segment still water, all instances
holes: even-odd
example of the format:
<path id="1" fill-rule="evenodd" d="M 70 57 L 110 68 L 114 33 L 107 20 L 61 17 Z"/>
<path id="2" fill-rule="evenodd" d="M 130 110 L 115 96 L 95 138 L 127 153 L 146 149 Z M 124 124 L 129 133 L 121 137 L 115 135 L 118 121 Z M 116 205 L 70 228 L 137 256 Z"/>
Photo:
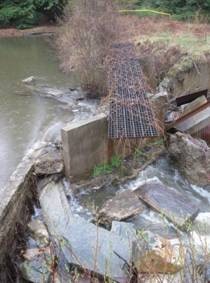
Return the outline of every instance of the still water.
<path id="1" fill-rule="evenodd" d="M 51 124 L 56 121 L 61 121 L 71 119 L 72 113 L 68 108 L 63 111 L 62 104 L 52 99 L 47 99 L 35 94 L 26 87 L 22 82 L 23 79 L 32 76 L 38 77 L 46 85 L 57 88 L 62 87 L 72 86 L 73 82 L 71 77 L 64 75 L 59 69 L 55 54 L 47 42 L 40 38 L 14 38 L 12 39 L 1 39 L 0 42 L 0 160 L 1 164 L 0 169 L 0 187 L 4 186 L 9 177 L 23 157 L 25 153 L 29 148 L 40 136 L 43 131 Z"/>

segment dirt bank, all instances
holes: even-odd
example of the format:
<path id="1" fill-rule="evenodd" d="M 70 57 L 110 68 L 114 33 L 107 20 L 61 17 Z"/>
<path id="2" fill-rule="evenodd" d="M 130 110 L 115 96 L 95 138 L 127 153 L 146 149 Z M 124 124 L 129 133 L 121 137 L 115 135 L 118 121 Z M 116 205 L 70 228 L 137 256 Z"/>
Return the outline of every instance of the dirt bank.
<path id="1" fill-rule="evenodd" d="M 21 30 L 14 28 L 5 28 L 0 29 L 0 38 L 16 37 L 20 37 L 34 35 L 51 34 L 55 33 L 57 29 L 57 27 L 52 25 L 47 25 L 49 26 L 42 26 L 36 27 L 29 29 Z"/>

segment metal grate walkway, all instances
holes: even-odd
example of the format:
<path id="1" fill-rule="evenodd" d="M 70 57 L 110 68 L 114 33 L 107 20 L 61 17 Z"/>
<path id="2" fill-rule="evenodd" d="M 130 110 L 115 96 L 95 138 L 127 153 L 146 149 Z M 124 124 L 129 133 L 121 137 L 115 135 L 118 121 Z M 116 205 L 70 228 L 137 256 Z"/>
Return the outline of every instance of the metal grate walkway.
<path id="1" fill-rule="evenodd" d="M 113 47 L 110 58 L 108 60 L 108 85 L 110 96 L 109 128 L 108 135 L 110 139 L 119 139 L 124 138 L 124 139 L 153 137 L 158 135 L 155 125 L 155 119 L 148 99 L 146 95 L 146 87 L 143 73 L 139 62 L 135 55 L 134 46 L 131 44 L 120 44 Z"/>

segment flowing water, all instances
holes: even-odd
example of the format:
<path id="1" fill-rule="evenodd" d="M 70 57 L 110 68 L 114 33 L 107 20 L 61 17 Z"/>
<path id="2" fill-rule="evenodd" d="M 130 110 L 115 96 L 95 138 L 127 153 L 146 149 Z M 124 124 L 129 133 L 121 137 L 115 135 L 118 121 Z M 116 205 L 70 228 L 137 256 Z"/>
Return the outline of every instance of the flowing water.
<path id="1" fill-rule="evenodd" d="M 0 159 L 1 163 L 0 176 L 0 187 L 4 186 L 12 172 L 13 172 L 25 153 L 35 142 L 40 139 L 49 127 L 56 129 L 59 123 L 66 123 L 74 119 L 79 119 L 87 115 L 92 115 L 96 110 L 97 103 L 89 102 L 79 99 L 78 101 L 75 97 L 81 98 L 82 94 L 81 92 L 71 90 L 77 85 L 76 79 L 73 75 L 69 76 L 64 75 L 59 69 L 55 54 L 48 44 L 43 39 L 37 38 L 23 38 L 19 39 L 0 39 L 0 61 L 1 65 L 0 74 Z M 202 212 L 210 212 L 210 190 L 193 186 L 185 180 L 167 157 L 162 157 L 153 164 L 149 166 L 142 172 L 140 172 L 136 179 L 117 186 L 109 184 L 100 190 L 85 190 L 75 196 L 71 190 L 71 185 L 64 179 L 63 181 L 71 207 L 74 214 L 78 214 L 90 221 L 94 216 L 96 209 L 101 207 L 107 199 L 113 197 L 118 190 L 133 190 L 146 182 L 153 180 L 174 188 L 183 193 L 186 193 L 191 200 L 198 203 Z M 130 220 L 133 222 L 138 229 L 148 229 L 153 232 L 169 238 L 173 238 L 177 236 L 175 227 L 165 219 L 163 220 L 157 213 L 147 208 L 141 215 Z M 36 82 L 29 85 L 24 84 L 22 80 L 33 75 L 36 79 Z M 33 218 L 38 218 L 42 216 L 42 210 L 36 209 Z M 28 242 L 29 248 L 33 247 L 33 243 Z"/>
<path id="2" fill-rule="evenodd" d="M 24 155 L 27 150 L 36 140 L 40 138 L 42 132 L 50 125 L 56 122 L 61 121 L 66 122 L 72 120 L 76 112 L 80 111 L 82 107 L 77 107 L 77 109 L 73 109 L 72 105 L 66 105 L 58 101 L 44 97 L 46 92 L 50 92 L 54 94 L 58 93 L 73 87 L 76 84 L 74 76 L 66 76 L 59 70 L 59 66 L 54 53 L 47 42 L 40 38 L 14 38 L 10 39 L 1 39 L 0 42 L 0 131 L 0 159 L 1 163 L 0 176 L 0 188 L 4 185 Z M 39 79 L 39 89 L 28 87 L 21 81 L 29 76 L 33 76 Z"/>
<path id="3" fill-rule="evenodd" d="M 118 191 L 130 190 L 134 191 L 143 184 L 152 182 L 161 183 L 167 186 L 174 188 L 183 195 L 187 195 L 188 199 L 193 203 L 198 205 L 200 212 L 210 212 L 210 190 L 206 187 L 205 189 L 191 184 L 183 177 L 171 159 L 166 156 L 163 156 L 144 170 L 140 172 L 135 179 L 116 186 L 110 185 L 104 186 L 102 189 L 98 190 L 91 189 L 80 192 L 75 198 L 71 196 L 71 207 L 73 208 L 74 212 L 86 218 L 91 218 L 92 214 L 103 205 L 106 201 L 114 196 Z M 175 227 L 164 218 L 157 213 L 148 208 L 143 213 L 129 220 L 135 224 L 137 228 L 151 231 L 165 237 L 173 237 L 177 236 Z"/>

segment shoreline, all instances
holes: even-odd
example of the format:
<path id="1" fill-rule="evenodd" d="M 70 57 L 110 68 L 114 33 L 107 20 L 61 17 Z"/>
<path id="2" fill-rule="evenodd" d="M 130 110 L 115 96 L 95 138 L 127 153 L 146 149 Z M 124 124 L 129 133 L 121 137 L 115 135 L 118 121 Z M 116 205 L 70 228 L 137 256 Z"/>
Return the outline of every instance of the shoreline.
<path id="1" fill-rule="evenodd" d="M 58 27 L 55 25 L 47 25 L 45 26 L 40 26 L 28 29 L 20 30 L 16 28 L 0 28 L 0 38 L 4 38 L 21 37 L 31 36 L 42 35 L 46 35 L 55 34 L 55 31 L 56 33 Z"/>

